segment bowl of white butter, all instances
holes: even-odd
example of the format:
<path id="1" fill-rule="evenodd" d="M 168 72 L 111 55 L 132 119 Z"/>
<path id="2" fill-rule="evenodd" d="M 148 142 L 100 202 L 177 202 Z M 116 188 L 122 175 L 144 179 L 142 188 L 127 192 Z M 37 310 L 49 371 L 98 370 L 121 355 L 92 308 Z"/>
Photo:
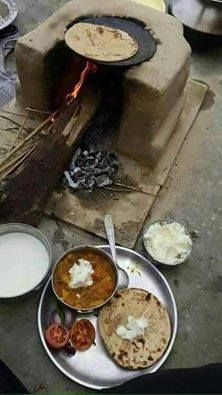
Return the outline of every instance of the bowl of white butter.
<path id="1" fill-rule="evenodd" d="M 148 254 L 152 259 L 154 263 L 159 264 L 170 266 L 174 266 L 178 265 L 187 261 L 191 254 L 192 248 L 192 241 L 191 237 L 185 227 L 179 223 L 172 221 L 158 221 L 153 223 L 146 228 L 143 235 L 143 240 L 144 246 Z"/>

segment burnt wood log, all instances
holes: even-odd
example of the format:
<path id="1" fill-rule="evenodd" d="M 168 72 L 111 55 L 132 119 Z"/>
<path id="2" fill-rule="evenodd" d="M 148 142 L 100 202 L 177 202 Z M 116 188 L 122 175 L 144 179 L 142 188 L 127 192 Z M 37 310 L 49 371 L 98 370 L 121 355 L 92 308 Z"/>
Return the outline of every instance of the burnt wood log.
<path id="1" fill-rule="evenodd" d="M 43 213 L 44 208 L 51 194 L 60 180 L 65 169 L 81 136 L 83 135 L 87 125 L 96 110 L 100 97 L 99 92 L 95 93 L 91 87 L 82 94 L 83 98 L 76 100 L 67 106 L 64 105 L 56 119 L 48 135 L 42 137 L 35 150 L 21 166 L 7 179 L 6 179 L 1 187 L 0 198 L 0 223 L 15 222 L 20 222 L 36 226 L 39 222 Z"/>

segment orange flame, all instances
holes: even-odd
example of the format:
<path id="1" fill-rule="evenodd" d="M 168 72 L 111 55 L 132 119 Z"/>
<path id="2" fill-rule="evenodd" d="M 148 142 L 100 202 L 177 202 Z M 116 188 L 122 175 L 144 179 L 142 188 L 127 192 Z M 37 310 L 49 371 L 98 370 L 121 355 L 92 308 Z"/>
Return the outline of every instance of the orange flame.
<path id="1" fill-rule="evenodd" d="M 84 82 L 86 78 L 90 72 L 96 73 L 97 69 L 97 66 L 88 61 L 84 69 L 81 74 L 79 82 L 75 85 L 73 91 L 66 96 L 66 104 L 69 105 L 78 95 Z"/>

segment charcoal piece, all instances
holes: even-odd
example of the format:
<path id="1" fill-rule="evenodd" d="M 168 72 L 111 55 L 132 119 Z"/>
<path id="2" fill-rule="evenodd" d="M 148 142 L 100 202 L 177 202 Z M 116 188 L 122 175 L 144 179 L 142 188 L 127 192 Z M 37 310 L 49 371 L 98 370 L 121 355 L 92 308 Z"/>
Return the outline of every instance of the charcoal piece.
<path id="1" fill-rule="evenodd" d="M 100 160 L 97 166 L 97 167 L 101 169 L 107 167 L 108 165 L 108 163 L 106 159 L 104 158 L 101 160 Z"/>
<path id="2" fill-rule="evenodd" d="M 99 152 L 96 154 L 96 157 L 99 161 L 102 157 L 102 154 L 103 153 Z"/>
<path id="3" fill-rule="evenodd" d="M 90 175 L 94 174 L 94 173 L 96 166 L 93 164 L 89 166 L 86 170 L 87 173 L 88 171 Z"/>
<path id="4" fill-rule="evenodd" d="M 84 161 L 82 168 L 84 170 L 85 172 L 85 170 L 90 164 L 88 160 Z"/>
<path id="5" fill-rule="evenodd" d="M 85 175 L 86 177 L 91 176 L 94 174 L 94 168 L 91 168 L 90 166 L 84 169 L 85 171 Z"/>
<path id="6" fill-rule="evenodd" d="M 84 157 L 88 157 L 89 153 L 86 149 L 85 152 L 84 150 L 82 154 Z"/>
<path id="7" fill-rule="evenodd" d="M 91 162 L 89 167 L 94 169 L 95 168 L 97 167 L 99 162 L 98 159 L 93 158 L 95 159 L 91 161 L 90 159 L 90 163 Z"/>
<path id="8" fill-rule="evenodd" d="M 95 162 L 91 164 L 88 168 L 89 170 L 94 171 L 96 169 L 97 165 Z"/>
<path id="9" fill-rule="evenodd" d="M 89 165 L 94 164 L 95 160 L 95 158 L 91 156 L 90 156 L 87 158 Z"/>
<path id="10" fill-rule="evenodd" d="M 112 181 L 108 176 L 104 175 L 100 175 L 102 176 L 98 176 L 96 179 L 96 186 L 100 188 L 102 188 L 106 186 L 108 186 L 112 184 Z"/>
<path id="11" fill-rule="evenodd" d="M 96 150 L 94 146 L 90 146 L 89 149 L 89 153 L 91 154 L 95 154 L 96 152 Z"/>
<path id="12" fill-rule="evenodd" d="M 107 150 L 104 150 L 102 151 L 103 157 L 107 157 L 109 153 Z"/>
<path id="13" fill-rule="evenodd" d="M 81 183 L 84 183 L 86 179 L 85 175 L 80 176 L 82 177 L 76 178 L 74 180 L 76 183 L 78 182 Z"/>
<path id="14" fill-rule="evenodd" d="M 84 169 L 84 168 L 90 165 L 90 161 L 89 163 L 88 158 L 85 157 L 83 158 L 78 159 L 77 163 L 76 161 L 77 166 L 81 168 L 83 171 Z"/>
<path id="15" fill-rule="evenodd" d="M 89 184 L 87 185 L 89 185 L 89 189 L 92 191 L 94 189 L 95 185 L 95 180 L 94 180 Z"/>
<path id="16" fill-rule="evenodd" d="M 82 182 L 80 181 L 85 180 L 85 175 L 84 174 L 80 174 L 79 176 L 74 175 L 72 178 L 74 182 Z"/>
<path id="17" fill-rule="evenodd" d="M 66 171 L 65 170 L 64 175 L 68 182 L 69 187 L 76 190 L 76 188 L 77 190 L 79 186 L 79 182 L 74 182 L 71 177 L 68 171 Z"/>
<path id="18" fill-rule="evenodd" d="M 88 178 L 86 182 L 88 186 L 89 189 L 93 190 L 93 189 L 95 185 L 95 178 L 92 176 Z"/>
<path id="19" fill-rule="evenodd" d="M 113 161 L 112 164 L 112 166 L 116 172 L 119 168 L 119 164 L 118 161 Z"/>
<path id="20" fill-rule="evenodd" d="M 87 180 L 80 182 L 79 185 L 79 189 L 86 190 L 90 189 L 89 188 L 89 184 L 85 181 Z"/>
<path id="21" fill-rule="evenodd" d="M 97 176 L 103 174 L 103 169 L 101 169 L 97 167 L 96 169 L 95 167 L 94 174 Z"/>
<path id="22" fill-rule="evenodd" d="M 85 165 L 88 163 L 88 158 L 86 157 L 81 157 L 82 164 Z"/>
<path id="23" fill-rule="evenodd" d="M 83 171 L 83 170 L 79 168 L 75 168 L 79 170 L 77 171 L 75 171 L 72 177 L 77 181 L 78 180 L 85 178 L 85 171 Z"/>
<path id="24" fill-rule="evenodd" d="M 74 171 L 73 169 L 73 174 L 77 175 L 82 172 L 81 168 L 79 167 L 75 167 Z"/>
<path id="25" fill-rule="evenodd" d="M 111 176 L 115 171 L 112 167 L 108 166 L 104 169 L 103 168 L 103 173 L 109 175 L 107 176 Z"/>
<path id="26" fill-rule="evenodd" d="M 101 162 L 102 167 L 106 168 L 109 164 L 106 158 L 103 158 L 103 160 Z"/>
<path id="27" fill-rule="evenodd" d="M 84 164 L 84 161 L 82 157 L 78 157 L 80 158 L 77 158 L 76 162 L 76 166 L 80 167 L 81 169 Z"/>
<path id="28" fill-rule="evenodd" d="M 119 163 L 116 161 L 108 161 L 109 166 L 115 169 L 117 169 L 119 167 Z"/>
<path id="29" fill-rule="evenodd" d="M 70 173 L 73 172 L 73 171 L 75 167 L 75 163 L 71 162 L 68 168 L 68 169 Z"/>
<path id="30" fill-rule="evenodd" d="M 75 152 L 69 166 L 69 168 L 72 172 L 73 171 L 76 165 L 76 161 L 78 157 L 79 158 L 81 154 L 81 148 L 78 148 Z"/>

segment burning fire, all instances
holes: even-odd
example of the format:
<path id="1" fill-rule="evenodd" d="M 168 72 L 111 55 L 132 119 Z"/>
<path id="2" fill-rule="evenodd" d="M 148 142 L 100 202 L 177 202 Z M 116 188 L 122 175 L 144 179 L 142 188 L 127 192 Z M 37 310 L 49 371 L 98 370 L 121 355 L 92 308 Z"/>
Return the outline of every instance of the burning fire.
<path id="1" fill-rule="evenodd" d="M 84 82 L 86 78 L 90 72 L 96 73 L 97 69 L 97 66 L 92 63 L 88 61 L 84 69 L 81 74 L 79 82 L 75 85 L 73 91 L 66 96 L 66 104 L 69 105 L 78 95 Z"/>
<path id="2" fill-rule="evenodd" d="M 74 86 L 73 91 L 66 96 L 65 103 L 67 106 L 71 104 L 72 102 L 78 95 L 85 80 L 90 72 L 96 73 L 97 70 L 97 66 L 92 63 L 88 61 L 87 61 L 86 65 L 82 72 L 81 73 L 79 82 Z M 56 118 L 59 113 L 61 109 L 62 108 L 58 108 L 49 118 L 48 121 L 51 122 L 52 127 L 54 123 L 56 119 Z"/>

